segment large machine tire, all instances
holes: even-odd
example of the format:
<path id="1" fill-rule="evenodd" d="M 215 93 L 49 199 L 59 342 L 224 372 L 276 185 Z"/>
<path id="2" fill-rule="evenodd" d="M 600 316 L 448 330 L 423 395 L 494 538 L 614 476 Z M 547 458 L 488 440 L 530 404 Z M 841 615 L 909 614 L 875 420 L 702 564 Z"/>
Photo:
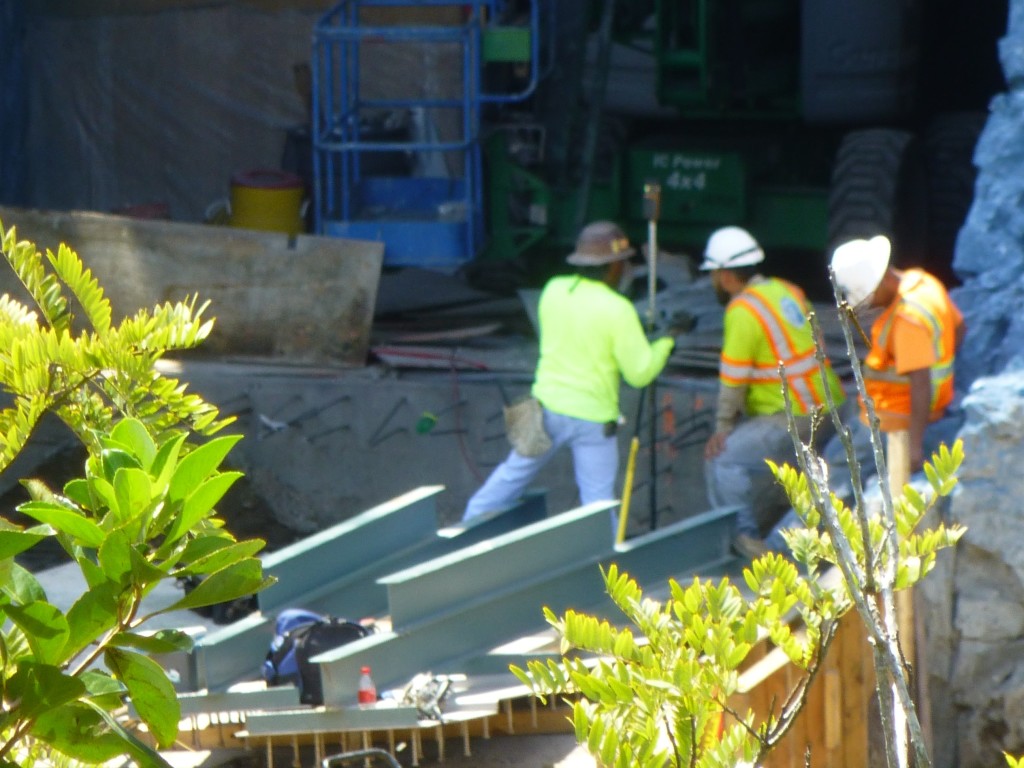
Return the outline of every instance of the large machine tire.
<path id="1" fill-rule="evenodd" d="M 851 239 L 872 237 L 884 233 L 893 242 L 893 263 L 901 267 L 922 266 L 927 262 L 927 196 L 926 169 L 922 149 L 913 134 L 895 129 L 866 129 L 851 132 L 842 139 L 833 167 L 828 205 L 829 221 L 827 259 L 838 245 Z"/>
<path id="2" fill-rule="evenodd" d="M 929 260 L 932 268 L 938 276 L 948 282 L 956 281 L 952 265 L 957 236 L 966 218 L 973 200 L 977 170 L 973 163 L 974 150 L 987 118 L 987 114 L 976 112 L 957 112 L 936 116 L 928 127 L 925 139 L 929 184 Z"/>

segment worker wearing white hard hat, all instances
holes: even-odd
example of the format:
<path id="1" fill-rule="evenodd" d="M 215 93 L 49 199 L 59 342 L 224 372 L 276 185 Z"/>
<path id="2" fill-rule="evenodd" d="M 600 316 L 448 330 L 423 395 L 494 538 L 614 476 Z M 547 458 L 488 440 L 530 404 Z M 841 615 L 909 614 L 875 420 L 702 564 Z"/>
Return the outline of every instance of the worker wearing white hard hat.
<path id="1" fill-rule="evenodd" d="M 639 389 L 647 385 L 662 371 L 675 344 L 671 333 L 649 342 L 633 303 L 617 291 L 628 261 L 635 251 L 621 228 L 611 221 L 591 222 L 580 231 L 574 251 L 565 260 L 576 272 L 554 277 L 544 287 L 538 304 L 539 356 L 531 392 L 532 399 L 505 411 L 512 451 L 468 501 L 463 521 L 509 506 L 522 497 L 529 484 L 561 447 L 570 447 L 581 504 L 615 499 L 619 451 L 615 432 L 620 419 L 619 394 L 621 380 Z M 612 533 L 617 531 L 617 520 L 613 512 Z"/>
<path id="2" fill-rule="evenodd" d="M 884 235 L 849 240 L 835 249 L 830 264 L 841 298 L 856 311 L 872 309 L 880 312 L 872 323 L 869 350 L 862 366 L 867 394 L 871 398 L 883 432 L 908 431 L 911 473 L 921 469 L 925 456 L 954 441 L 963 416 L 950 406 L 954 398 L 953 366 L 965 329 L 962 316 L 941 283 L 922 269 L 897 269 L 891 262 L 891 243 Z M 830 491 L 849 502 L 853 492 L 847 448 L 838 437 L 831 438 L 820 453 L 829 468 Z M 876 473 L 864 402 L 860 403 L 861 416 L 846 423 L 862 483 Z M 781 531 L 803 524 L 792 509 L 757 547 L 785 553 L 787 546 Z"/>
<path id="3" fill-rule="evenodd" d="M 873 402 L 883 432 L 908 430 L 912 473 L 921 468 L 924 459 L 923 438 L 928 425 L 941 419 L 954 398 L 954 363 L 965 329 L 962 316 L 940 281 L 920 268 L 898 269 L 891 264 L 891 245 L 889 239 L 880 235 L 867 239 L 854 239 L 837 247 L 831 259 L 831 269 L 837 285 L 850 306 L 879 308 L 882 312 L 873 322 L 870 334 L 871 345 L 863 364 L 866 392 Z"/>
<path id="4" fill-rule="evenodd" d="M 804 440 L 811 438 L 811 415 L 831 404 L 842 404 L 846 399 L 837 377 L 828 363 L 823 377 L 817 361 L 814 334 L 808 318 L 810 306 L 802 289 L 790 282 L 761 274 L 765 253 L 755 238 L 745 229 L 731 225 L 717 230 L 709 237 L 700 269 L 710 272 L 711 282 L 720 302 L 726 305 L 714 431 L 705 447 L 707 494 L 712 507 L 739 506 L 733 547 L 742 554 L 752 555 L 751 547 L 774 524 L 787 506 L 765 461 L 793 462 L 792 439 L 789 435 L 781 365 L 786 387 Z M 814 430 L 815 441 L 827 440 L 828 432 Z"/>
<path id="5" fill-rule="evenodd" d="M 831 269 L 847 303 L 853 308 L 863 305 L 875 292 L 889 268 L 891 245 L 887 237 L 879 235 L 867 240 L 859 239 L 849 241 L 836 248 L 831 259 Z"/>

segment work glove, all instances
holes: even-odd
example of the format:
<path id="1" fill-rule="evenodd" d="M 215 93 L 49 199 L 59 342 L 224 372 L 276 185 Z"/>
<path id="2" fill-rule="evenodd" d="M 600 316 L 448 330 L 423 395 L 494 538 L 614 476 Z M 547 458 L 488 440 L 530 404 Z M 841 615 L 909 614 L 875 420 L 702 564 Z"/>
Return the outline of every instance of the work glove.
<path id="1" fill-rule="evenodd" d="M 695 327 L 697 320 L 695 316 L 685 310 L 679 310 L 672 315 L 669 319 L 665 333 L 670 336 L 675 337 L 689 333 Z"/>

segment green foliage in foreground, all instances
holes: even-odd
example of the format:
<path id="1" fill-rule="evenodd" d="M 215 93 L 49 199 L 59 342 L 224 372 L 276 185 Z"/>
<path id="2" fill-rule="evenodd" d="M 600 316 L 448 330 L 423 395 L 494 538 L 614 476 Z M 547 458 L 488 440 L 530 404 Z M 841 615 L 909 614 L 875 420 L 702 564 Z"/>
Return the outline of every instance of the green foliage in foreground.
<path id="1" fill-rule="evenodd" d="M 229 422 L 218 419 L 218 410 L 195 394 L 187 394 L 183 384 L 159 374 L 154 366 L 169 351 L 196 348 L 209 334 L 214 322 L 201 319 L 205 306 L 196 307 L 196 296 L 184 302 L 162 304 L 151 311 L 142 310 L 114 325 L 110 303 L 90 271 L 85 268 L 76 254 L 65 245 L 43 256 L 32 243 L 17 240 L 14 228 L 5 232 L 0 223 L 0 248 L 38 309 L 33 310 L 6 294 L 0 297 L 0 385 L 14 400 L 0 412 L 0 471 L 4 470 L 21 450 L 44 412 L 53 412 L 77 434 L 90 451 L 100 451 L 99 436 L 108 431 L 121 416 L 137 418 L 154 435 L 182 428 L 202 434 L 212 434 Z"/>
<path id="2" fill-rule="evenodd" d="M 17 508 L 37 524 L 25 528 L 0 517 L 0 766 L 97 764 L 124 754 L 142 766 L 166 766 L 160 756 L 123 727 L 115 716 L 127 694 L 159 746 L 168 747 L 176 737 L 180 713 L 173 686 L 149 654 L 191 649 L 190 638 L 178 630 L 145 632 L 142 600 L 162 581 L 188 575 L 204 577 L 200 586 L 158 613 L 206 606 L 251 594 L 268 585 L 256 554 L 265 544 L 259 540 L 237 542 L 216 516 L 215 506 L 241 474 L 218 469 L 240 436 L 213 437 L 197 445 L 188 439 L 193 432 L 210 437 L 227 422 L 219 421 L 217 409 L 155 372 L 154 364 L 165 352 L 193 347 L 208 335 L 212 322 L 202 320 L 193 300 L 138 312 L 115 328 L 104 292 L 69 248 L 44 255 L 0 227 L 3 253 L 38 307 L 40 316 L 7 295 L 0 297 L 0 385 L 13 403 L 0 412 L 0 470 L 6 469 L 28 440 L 40 418 L 49 411 L 61 418 L 88 447 L 83 477 L 69 481 L 58 494 L 36 480 L 24 481 L 31 499 Z M 55 540 L 81 569 L 86 589 L 66 614 L 49 602 L 38 580 L 13 558 L 45 540 Z M 73 303 L 83 315 L 76 320 Z"/>
<path id="3" fill-rule="evenodd" d="M 645 598 L 637 584 L 613 565 L 604 574 L 607 591 L 629 624 L 623 627 L 569 610 L 562 618 L 545 609 L 546 619 L 561 637 L 563 660 L 529 663 L 526 670 L 514 666 L 512 671 L 538 695 L 580 694 L 572 708 L 576 737 L 603 766 L 622 768 L 677 766 L 717 768 L 756 764 L 778 743 L 805 704 L 807 690 L 822 664 L 841 617 L 864 595 L 844 581 L 832 589 L 816 577 L 822 566 L 839 561 L 831 535 L 818 529 L 820 514 L 803 475 L 787 466 L 777 468 L 777 476 L 808 527 L 790 532 L 789 539 L 801 568 L 779 555 L 765 554 L 744 571 L 747 593 L 726 578 L 716 583 L 696 578 L 687 587 L 670 580 L 670 597 L 663 603 Z M 963 456 L 960 443 L 936 456 L 926 470 L 932 490 L 927 500 L 908 486 L 895 504 L 895 525 L 899 536 L 896 588 L 912 587 L 933 568 L 937 552 L 954 544 L 965 530 L 940 524 L 925 530 L 923 520 L 938 498 L 950 494 Z M 738 689 L 739 674 L 753 646 L 764 636 L 784 652 L 800 674 L 790 693 L 770 716 L 760 720 L 750 711 L 734 711 L 729 700 Z M 882 512 L 853 511 L 838 498 L 829 494 L 827 514 L 833 515 L 852 546 L 861 576 L 886 569 L 888 555 L 883 532 L 891 528 Z M 862 536 L 857 521 L 867 523 Z"/>

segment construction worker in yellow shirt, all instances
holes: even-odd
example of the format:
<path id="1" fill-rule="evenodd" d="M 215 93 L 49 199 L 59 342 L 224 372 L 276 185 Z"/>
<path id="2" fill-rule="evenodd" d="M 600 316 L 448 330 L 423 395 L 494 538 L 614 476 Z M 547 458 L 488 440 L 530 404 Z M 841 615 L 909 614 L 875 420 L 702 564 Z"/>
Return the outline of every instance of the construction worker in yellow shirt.
<path id="1" fill-rule="evenodd" d="M 786 508 L 781 494 L 772 490 L 775 484 L 766 460 L 793 463 L 793 446 L 788 426 L 783 389 L 783 374 L 802 440 L 820 444 L 830 436 L 831 420 L 813 417 L 827 405 L 826 391 L 837 406 L 846 401 L 843 389 L 829 364 L 823 377 L 816 356 L 814 333 L 808 319 L 809 304 L 802 290 L 788 281 L 760 274 L 765 253 L 750 232 L 731 225 L 717 230 L 709 237 L 700 269 L 711 272 L 711 281 L 720 302 L 726 305 L 714 432 L 705 445 L 707 493 L 711 507 L 739 506 L 733 545 L 738 553 L 753 557 L 765 550 L 760 540 Z"/>
<path id="2" fill-rule="evenodd" d="M 621 381 L 639 389 L 650 384 L 663 369 L 675 343 L 672 331 L 649 342 L 633 303 L 617 291 L 630 257 L 636 253 L 622 229 L 611 221 L 595 221 L 581 229 L 574 252 L 566 258 L 575 272 L 554 277 L 544 287 L 539 302 L 539 358 L 530 394 L 539 402 L 543 428 L 549 438 L 544 449 L 535 454 L 514 448 L 468 501 L 462 520 L 467 520 L 508 505 L 520 498 L 537 474 L 561 448 L 571 448 L 580 504 L 614 499 L 619 457 L 616 433 L 620 418 L 619 397 Z M 612 513 L 612 532 L 618 529 L 617 515 Z"/>

